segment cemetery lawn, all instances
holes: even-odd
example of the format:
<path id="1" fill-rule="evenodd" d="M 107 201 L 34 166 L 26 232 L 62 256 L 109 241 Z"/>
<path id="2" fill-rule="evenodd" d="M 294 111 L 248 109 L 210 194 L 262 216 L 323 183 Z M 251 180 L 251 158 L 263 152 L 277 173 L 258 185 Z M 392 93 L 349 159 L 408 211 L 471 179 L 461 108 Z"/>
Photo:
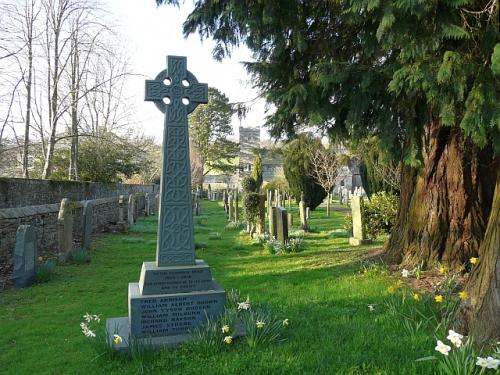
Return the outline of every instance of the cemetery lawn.
<path id="1" fill-rule="evenodd" d="M 21 290 L 11 289 L 0 293 L 0 374 L 133 374 L 137 373 L 170 374 L 433 374 L 436 362 L 414 362 L 419 358 L 433 355 L 434 337 L 418 332 L 411 337 L 398 327 L 384 305 L 387 298 L 386 288 L 395 281 L 388 276 L 386 267 L 374 264 L 374 252 L 382 246 L 383 238 L 369 246 L 354 248 L 349 246 L 347 233 L 332 230 L 342 228 L 343 212 L 334 211 L 329 219 L 322 208 L 312 212 L 310 223 L 314 232 L 305 235 L 305 250 L 301 253 L 286 255 L 270 255 L 238 230 L 225 228 L 226 219 L 220 202 L 203 201 L 204 215 L 194 218 L 196 242 L 203 247 L 197 250 L 197 258 L 206 260 L 211 267 L 213 275 L 225 289 L 238 289 L 244 297 L 249 296 L 251 304 L 266 304 L 290 323 L 285 332 L 285 341 L 251 350 L 244 341 L 234 343 L 219 353 L 194 352 L 189 346 L 157 352 L 143 361 L 120 358 L 109 360 L 106 355 L 98 356 L 82 334 L 79 325 L 85 313 L 100 314 L 103 324 L 106 318 L 127 315 L 127 284 L 138 281 L 141 262 L 155 260 L 156 217 L 143 218 L 126 234 L 104 234 L 93 244 L 91 264 L 58 266 L 55 276 L 49 282 Z M 298 221 L 297 210 L 292 209 L 295 225 Z M 375 311 L 369 311 L 368 304 L 375 304 Z"/>

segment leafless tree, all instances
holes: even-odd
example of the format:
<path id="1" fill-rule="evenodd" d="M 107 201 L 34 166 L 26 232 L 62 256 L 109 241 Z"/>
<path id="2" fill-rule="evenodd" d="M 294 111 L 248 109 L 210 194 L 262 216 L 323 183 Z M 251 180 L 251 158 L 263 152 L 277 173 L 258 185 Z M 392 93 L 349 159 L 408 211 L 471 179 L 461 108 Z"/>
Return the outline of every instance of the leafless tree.
<path id="1" fill-rule="evenodd" d="M 311 167 L 308 174 L 328 193 L 327 200 L 327 215 L 330 216 L 330 195 L 335 183 L 338 171 L 338 163 L 337 156 L 333 147 L 331 146 L 327 148 L 321 145 L 311 150 L 310 159 Z"/>

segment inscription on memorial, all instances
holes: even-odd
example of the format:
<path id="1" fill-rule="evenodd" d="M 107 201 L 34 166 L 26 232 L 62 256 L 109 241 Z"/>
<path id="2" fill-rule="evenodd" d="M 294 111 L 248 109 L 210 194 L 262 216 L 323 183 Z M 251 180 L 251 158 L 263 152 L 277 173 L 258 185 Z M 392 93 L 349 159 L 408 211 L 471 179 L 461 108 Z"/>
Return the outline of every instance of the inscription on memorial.
<path id="1" fill-rule="evenodd" d="M 160 336 L 184 333 L 196 327 L 205 320 L 207 315 L 212 316 L 222 311 L 225 301 L 225 296 L 224 292 L 200 292 L 196 294 L 187 293 L 181 294 L 146 296 L 139 295 L 138 283 L 131 283 L 129 287 L 129 306 L 131 333 L 137 337 Z"/>

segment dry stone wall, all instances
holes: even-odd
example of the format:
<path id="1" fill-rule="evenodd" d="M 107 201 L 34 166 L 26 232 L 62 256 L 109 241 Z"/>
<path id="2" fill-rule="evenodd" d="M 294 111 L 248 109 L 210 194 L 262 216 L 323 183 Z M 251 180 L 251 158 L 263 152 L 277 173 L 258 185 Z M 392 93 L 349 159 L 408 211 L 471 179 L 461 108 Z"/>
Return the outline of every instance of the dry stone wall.
<path id="1" fill-rule="evenodd" d="M 36 206 L 61 202 L 62 198 L 67 198 L 72 201 L 91 200 L 110 197 L 116 197 L 122 194 L 126 195 L 140 193 L 144 194 L 149 193 L 159 193 L 159 185 L 150 184 L 150 185 L 127 184 L 113 183 L 109 184 L 101 183 L 45 180 L 12 178 L 0 178 L 0 209 L 32 206 Z"/>

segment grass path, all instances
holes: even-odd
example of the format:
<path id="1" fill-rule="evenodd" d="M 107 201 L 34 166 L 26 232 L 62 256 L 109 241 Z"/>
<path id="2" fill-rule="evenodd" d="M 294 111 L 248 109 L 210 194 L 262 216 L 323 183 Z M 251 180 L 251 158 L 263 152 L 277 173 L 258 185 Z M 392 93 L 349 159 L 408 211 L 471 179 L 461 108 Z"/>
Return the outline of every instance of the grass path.
<path id="1" fill-rule="evenodd" d="M 360 272 L 363 260 L 371 249 L 382 246 L 381 240 L 369 247 L 351 248 L 344 233 L 331 231 L 342 226 L 343 213 L 335 212 L 327 219 L 323 210 L 311 211 L 311 225 L 316 231 L 305 236 L 306 248 L 302 253 L 287 255 L 271 255 L 236 230 L 225 230 L 226 220 L 220 203 L 203 201 L 204 215 L 195 218 L 197 243 L 206 243 L 206 248 L 197 250 L 197 257 L 208 261 L 215 279 L 226 289 L 237 289 L 252 302 L 266 303 L 290 322 L 285 342 L 252 350 L 244 345 L 238 345 L 216 355 L 192 352 L 189 348 L 162 351 L 151 358 L 145 372 L 157 374 L 433 374 L 430 363 L 417 363 L 414 359 L 427 356 L 434 343 L 432 338 L 424 336 L 407 337 L 393 324 L 393 320 L 383 307 L 387 287 L 391 281 L 378 266 L 367 272 Z M 156 217 L 142 218 L 127 234 L 106 234 L 99 239 L 91 253 L 91 264 L 59 266 L 53 281 L 21 290 L 8 290 L 0 295 L 0 374 L 133 374 L 138 372 L 138 362 L 122 359 L 109 361 L 104 358 L 97 358 L 80 331 L 79 325 L 85 312 L 100 314 L 102 318 L 127 315 L 127 283 L 138 280 L 142 261 L 154 259 L 156 238 Z M 208 240 L 211 232 L 220 232 L 222 239 Z M 376 304 L 375 312 L 368 311 L 367 304 Z"/>

